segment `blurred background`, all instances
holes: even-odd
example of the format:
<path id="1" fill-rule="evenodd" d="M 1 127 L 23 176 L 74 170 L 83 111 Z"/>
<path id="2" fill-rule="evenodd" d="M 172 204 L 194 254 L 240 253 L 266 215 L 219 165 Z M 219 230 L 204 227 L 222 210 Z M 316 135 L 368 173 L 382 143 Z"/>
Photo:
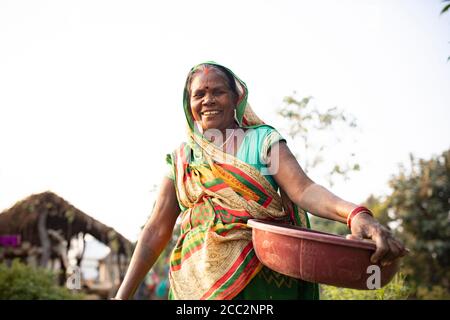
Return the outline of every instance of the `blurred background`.
<path id="1" fill-rule="evenodd" d="M 123 276 L 139 232 L 150 215 L 158 186 L 166 171 L 165 155 L 173 151 L 185 138 L 182 92 L 186 75 L 193 65 L 212 59 L 230 68 L 248 84 L 250 105 L 263 120 L 279 129 L 311 178 L 346 200 L 368 205 L 380 221 L 389 226 L 411 251 L 395 281 L 383 289 L 365 292 L 322 286 L 322 299 L 449 299 L 450 292 L 450 0 L 244 1 L 213 2 L 209 1 L 16 1 L 0 0 L 0 212 L 0 299 L 106 299 L 113 295 Z M 165 299 L 167 294 L 167 258 L 171 251 L 169 245 L 136 294 L 136 299 Z M 313 228 L 341 234 L 348 233 L 344 225 L 313 217 Z"/>

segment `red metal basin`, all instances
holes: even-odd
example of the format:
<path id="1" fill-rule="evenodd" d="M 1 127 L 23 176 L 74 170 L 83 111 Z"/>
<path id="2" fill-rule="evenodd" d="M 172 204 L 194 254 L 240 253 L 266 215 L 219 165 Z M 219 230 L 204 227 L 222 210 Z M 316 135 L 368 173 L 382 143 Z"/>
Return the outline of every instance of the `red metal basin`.
<path id="1" fill-rule="evenodd" d="M 341 236 L 325 233 L 290 225 L 252 219 L 248 221 L 248 225 L 253 228 L 252 237 L 255 251 L 260 261 L 269 268 L 283 274 L 308 281 L 341 287 L 357 289 L 373 289 L 373 286 L 378 284 L 382 287 L 389 283 L 398 270 L 399 266 L 399 258 L 389 266 L 374 265 L 369 260 L 376 247 L 372 241 L 362 240 L 351 240 Z M 377 274 L 381 277 L 379 282 L 374 278 Z"/>

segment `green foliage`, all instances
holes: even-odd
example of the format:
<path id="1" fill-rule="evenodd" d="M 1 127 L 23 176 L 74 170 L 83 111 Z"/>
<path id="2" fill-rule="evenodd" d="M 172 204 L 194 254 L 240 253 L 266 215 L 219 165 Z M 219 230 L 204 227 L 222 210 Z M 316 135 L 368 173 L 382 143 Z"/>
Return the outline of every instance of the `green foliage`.
<path id="1" fill-rule="evenodd" d="M 416 159 L 411 155 L 411 168 L 409 172 L 403 168 L 398 176 L 394 177 L 390 182 L 393 192 L 387 200 L 389 214 L 393 221 L 398 221 L 400 225 L 399 232 L 407 247 L 411 249 L 413 254 L 405 259 L 410 267 L 407 273 L 416 285 L 425 285 L 431 290 L 433 286 L 444 286 L 448 291 L 450 287 L 450 214 L 450 149 L 440 156 L 428 160 Z"/>
<path id="2" fill-rule="evenodd" d="M 392 226 L 396 226 L 395 231 L 396 236 L 400 238 L 411 251 L 411 254 L 404 258 L 404 271 L 413 290 L 413 297 L 421 299 L 449 299 L 450 295 L 450 178 L 450 149 L 440 155 L 429 160 L 417 159 L 411 155 L 409 170 L 401 165 L 399 173 L 390 180 L 389 184 L 393 191 L 386 199 L 369 199 L 374 204 L 379 216 Z"/>
<path id="3" fill-rule="evenodd" d="M 57 283 L 55 274 L 45 269 L 32 267 L 21 263 L 17 260 L 14 260 L 10 268 L 4 263 L 0 265 L 0 300 L 76 300 L 84 298 L 81 294 L 73 294 L 66 288 L 58 286 Z"/>
<path id="4" fill-rule="evenodd" d="M 440 300 L 444 299 L 446 300 L 450 300 L 450 294 L 447 289 L 441 286 L 435 285 L 430 288 L 422 286 L 418 287 L 415 294 L 417 298 L 427 300 Z"/>
<path id="5" fill-rule="evenodd" d="M 411 290 L 407 285 L 405 279 L 405 275 L 401 273 L 397 273 L 389 284 L 379 289 L 373 290 L 357 290 L 345 288 L 340 288 L 332 286 L 322 285 L 320 286 L 321 290 L 321 299 L 326 300 L 402 300 L 407 299 L 410 294 Z"/>
<path id="6" fill-rule="evenodd" d="M 444 9 L 442 9 L 440 14 L 442 14 L 446 12 L 450 9 L 450 0 L 445 0 L 442 2 L 447 3 L 443 8 Z"/>

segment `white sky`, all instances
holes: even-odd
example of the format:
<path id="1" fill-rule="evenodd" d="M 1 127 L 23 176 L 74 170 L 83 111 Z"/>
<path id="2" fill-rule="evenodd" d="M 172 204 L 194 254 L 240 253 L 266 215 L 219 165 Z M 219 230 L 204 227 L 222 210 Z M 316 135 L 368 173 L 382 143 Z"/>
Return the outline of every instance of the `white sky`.
<path id="1" fill-rule="evenodd" d="M 232 68 L 247 84 L 250 91 L 249 100 L 256 112 L 267 122 L 277 126 L 276 109 L 282 106 L 282 98 L 296 90 L 300 96 L 314 95 L 317 105 L 325 107 L 337 106 L 356 117 L 361 130 L 354 145 L 342 145 L 342 150 L 354 150 L 363 169 L 348 182 L 338 184 L 331 190 L 348 201 L 361 202 L 371 193 L 382 194 L 388 191 L 387 182 L 400 163 L 408 162 L 408 153 L 427 158 L 450 147 L 450 61 L 450 14 L 438 15 L 443 6 L 440 0 L 406 1 L 395 0 L 375 1 L 114 1 L 40 1 L 0 0 L 0 211 L 33 193 L 52 190 L 88 214 L 118 230 L 134 241 L 152 208 L 154 195 L 151 191 L 163 176 L 165 155 L 184 139 L 184 117 L 182 111 L 182 89 L 186 74 L 193 65 L 206 60 L 214 60 Z M 332 152 L 327 157 L 339 157 L 339 153 Z"/>

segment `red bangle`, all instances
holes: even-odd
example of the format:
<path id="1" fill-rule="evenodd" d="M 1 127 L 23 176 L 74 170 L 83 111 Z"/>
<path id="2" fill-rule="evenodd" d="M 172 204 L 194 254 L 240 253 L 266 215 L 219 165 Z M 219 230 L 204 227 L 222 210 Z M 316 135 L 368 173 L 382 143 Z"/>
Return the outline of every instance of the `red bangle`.
<path id="1" fill-rule="evenodd" d="M 351 211 L 347 218 L 347 225 L 350 230 L 351 228 L 351 223 L 354 218 L 359 214 L 362 213 L 366 213 L 373 217 L 373 215 L 371 211 L 367 208 L 363 206 L 359 206 Z"/>

